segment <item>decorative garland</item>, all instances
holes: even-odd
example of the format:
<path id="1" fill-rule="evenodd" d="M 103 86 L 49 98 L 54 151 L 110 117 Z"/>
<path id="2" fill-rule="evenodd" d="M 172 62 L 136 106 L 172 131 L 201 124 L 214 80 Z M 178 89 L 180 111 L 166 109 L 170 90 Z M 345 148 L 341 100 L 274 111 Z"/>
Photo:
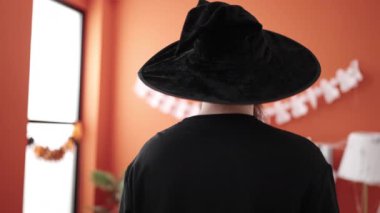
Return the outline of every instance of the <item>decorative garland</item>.
<path id="1" fill-rule="evenodd" d="M 346 69 L 338 69 L 334 77 L 328 80 L 326 79 L 321 79 L 318 85 L 308 89 L 304 92 L 294 96 L 284 101 L 280 101 L 274 102 L 272 106 L 265 107 L 264 111 L 265 117 L 274 117 L 275 122 L 280 125 L 290 122 L 294 118 L 299 118 L 305 116 L 309 112 L 308 103 L 313 109 L 317 109 L 318 98 L 323 97 L 326 103 L 330 104 L 334 102 L 339 98 L 340 98 L 342 93 L 346 93 L 357 87 L 359 83 L 363 80 L 363 76 L 360 70 L 358 61 L 354 59 Z"/>
<path id="2" fill-rule="evenodd" d="M 28 138 L 28 145 L 30 145 L 34 147 L 34 152 L 36 156 L 42 159 L 50 161 L 55 161 L 59 160 L 63 158 L 67 151 L 73 151 L 77 143 L 78 143 L 82 136 L 82 131 L 81 124 L 77 122 L 74 126 L 74 129 L 71 135 L 68 139 L 61 147 L 57 149 L 51 150 L 47 147 L 39 146 L 41 145 L 36 145 L 33 138 Z"/>
<path id="3" fill-rule="evenodd" d="M 309 111 L 308 103 L 313 109 L 316 109 L 318 104 L 318 98 L 323 97 L 326 103 L 331 104 L 339 98 L 341 97 L 341 93 L 346 93 L 358 86 L 359 82 L 363 80 L 362 74 L 359 68 L 359 64 L 357 60 L 353 60 L 346 69 L 338 69 L 334 77 L 330 79 L 321 79 L 318 85 L 308 89 L 306 91 L 285 100 L 274 102 L 270 104 L 265 104 L 263 111 L 265 118 L 269 121 L 274 120 L 279 125 L 281 125 L 289 122 L 294 118 L 299 118 L 305 116 Z M 137 79 L 134 90 L 139 97 L 145 99 L 148 104 L 153 108 L 157 108 L 162 112 L 166 114 L 170 114 L 179 119 L 197 114 L 200 108 L 199 102 L 190 101 L 169 96 L 153 90 L 146 86 L 138 79 Z"/>

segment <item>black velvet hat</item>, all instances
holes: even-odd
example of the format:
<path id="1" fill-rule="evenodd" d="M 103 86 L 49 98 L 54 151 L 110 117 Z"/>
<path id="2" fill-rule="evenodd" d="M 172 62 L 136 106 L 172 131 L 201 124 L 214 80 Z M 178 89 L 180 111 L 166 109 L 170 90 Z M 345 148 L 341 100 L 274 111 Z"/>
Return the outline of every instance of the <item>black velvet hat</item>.
<path id="1" fill-rule="evenodd" d="M 255 17 L 238 5 L 232 5 L 222 2 L 209 2 L 200 0 L 197 6 L 189 11 L 179 40 L 169 45 L 154 55 L 150 60 L 145 63 L 138 73 L 139 77 L 145 84 L 153 89 L 168 95 L 189 99 L 222 104 L 256 104 L 274 101 L 291 96 L 304 90 L 313 84 L 318 78 L 320 74 L 320 65 L 314 54 L 304 46 L 293 40 L 277 33 L 262 29 L 262 26 Z"/>

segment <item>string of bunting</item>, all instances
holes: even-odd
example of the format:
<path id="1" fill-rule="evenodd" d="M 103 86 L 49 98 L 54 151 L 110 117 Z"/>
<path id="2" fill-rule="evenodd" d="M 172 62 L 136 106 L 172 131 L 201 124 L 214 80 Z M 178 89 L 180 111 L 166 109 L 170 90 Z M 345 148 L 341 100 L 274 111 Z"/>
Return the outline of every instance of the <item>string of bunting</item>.
<path id="1" fill-rule="evenodd" d="M 338 69 L 334 77 L 330 79 L 321 79 L 318 85 L 314 86 L 299 94 L 285 100 L 279 101 L 264 105 L 263 113 L 265 117 L 269 122 L 273 120 L 276 124 L 281 125 L 289 122 L 293 119 L 296 119 L 305 116 L 309 111 L 309 105 L 313 110 L 317 109 L 318 103 L 318 98 L 323 97 L 326 103 L 330 104 L 340 98 L 342 93 L 346 93 L 357 87 L 359 83 L 363 80 L 363 76 L 360 70 L 358 60 L 353 60 L 346 69 Z M 190 101 L 166 95 L 151 89 L 143 84 L 138 78 L 134 86 L 134 90 L 137 96 L 143 99 L 153 108 L 157 108 L 163 113 L 172 115 L 178 119 L 180 119 L 197 114 L 200 108 L 200 103 L 195 101 Z"/>
<path id="2" fill-rule="evenodd" d="M 60 148 L 51 150 L 49 147 L 45 146 L 41 146 L 36 144 L 33 138 L 28 138 L 28 144 L 29 146 L 33 146 L 33 150 L 37 157 L 49 161 L 56 161 L 62 159 L 64 156 L 68 151 L 73 151 L 76 145 L 80 140 L 82 136 L 82 127 L 80 123 L 79 122 L 74 125 L 74 127 L 73 131 L 71 135 L 67 140 Z"/>

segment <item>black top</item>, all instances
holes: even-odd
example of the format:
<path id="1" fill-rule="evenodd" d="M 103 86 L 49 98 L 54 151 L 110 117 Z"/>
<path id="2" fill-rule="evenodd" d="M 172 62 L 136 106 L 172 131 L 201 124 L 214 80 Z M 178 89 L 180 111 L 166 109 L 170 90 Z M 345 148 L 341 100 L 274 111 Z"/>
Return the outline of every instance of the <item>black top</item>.
<path id="1" fill-rule="evenodd" d="M 307 139 L 298 135 L 271 126 L 264 123 L 252 116 L 244 114 L 215 114 L 193 116 L 185 119 L 171 127 L 158 133 L 146 143 L 128 167 L 125 175 L 123 192 L 120 209 L 120 213 L 262 213 L 280 212 L 331 213 L 339 212 L 337 203 L 332 170 L 317 147 Z"/>

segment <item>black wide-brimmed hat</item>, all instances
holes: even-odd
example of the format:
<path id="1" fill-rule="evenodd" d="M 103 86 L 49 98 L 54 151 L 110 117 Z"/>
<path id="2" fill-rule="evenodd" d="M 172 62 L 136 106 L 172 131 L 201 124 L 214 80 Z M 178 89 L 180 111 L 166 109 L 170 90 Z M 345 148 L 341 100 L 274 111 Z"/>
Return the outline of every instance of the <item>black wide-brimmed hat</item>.
<path id="1" fill-rule="evenodd" d="M 313 84 L 318 78 L 320 74 L 320 66 L 318 61 L 311 51 L 297 42 L 280 34 L 263 29 L 261 24 L 255 17 L 238 5 L 232 5 L 222 2 L 209 2 L 200 0 L 197 6 L 189 11 L 179 40 L 162 49 L 143 65 L 138 74 L 140 79 L 149 87 L 165 94 L 182 98 L 222 104 L 256 104 L 274 101 L 291 96 L 304 90 Z"/>

